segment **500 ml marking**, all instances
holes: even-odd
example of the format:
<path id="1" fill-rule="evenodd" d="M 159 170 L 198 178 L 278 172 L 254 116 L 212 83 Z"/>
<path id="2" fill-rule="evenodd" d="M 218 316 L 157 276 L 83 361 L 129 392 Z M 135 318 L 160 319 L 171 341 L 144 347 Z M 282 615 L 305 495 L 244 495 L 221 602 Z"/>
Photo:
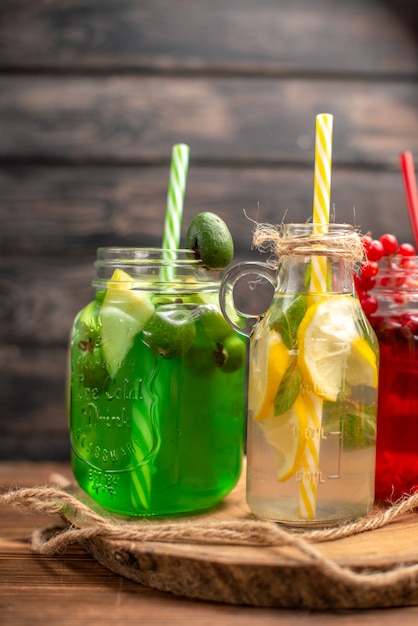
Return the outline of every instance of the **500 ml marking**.
<path id="1" fill-rule="evenodd" d="M 309 483 L 320 484 L 324 483 L 328 480 L 336 480 L 341 478 L 341 474 L 324 474 L 322 470 L 318 469 L 300 469 L 295 473 L 295 478 L 297 483 Z"/>
<path id="2" fill-rule="evenodd" d="M 295 477 L 297 483 L 312 483 L 316 484 L 325 483 L 326 481 L 321 470 L 299 469 L 296 474 Z"/>
<path id="3" fill-rule="evenodd" d="M 328 480 L 337 480 L 341 478 L 341 455 L 342 431 L 326 431 L 322 428 L 312 428 L 300 429 L 296 426 L 295 431 L 299 437 L 304 437 L 307 441 L 311 440 L 322 441 L 320 448 L 321 460 L 321 465 L 325 464 L 326 468 L 312 467 L 304 467 L 299 469 L 294 476 L 297 483 L 323 484 Z"/>

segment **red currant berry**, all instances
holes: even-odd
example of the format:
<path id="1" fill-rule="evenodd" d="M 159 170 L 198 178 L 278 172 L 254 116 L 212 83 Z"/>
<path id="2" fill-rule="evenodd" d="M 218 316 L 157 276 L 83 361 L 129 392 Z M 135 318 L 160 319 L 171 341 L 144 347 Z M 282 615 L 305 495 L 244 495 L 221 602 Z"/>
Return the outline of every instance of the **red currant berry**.
<path id="1" fill-rule="evenodd" d="M 366 293 L 360 285 L 359 282 L 360 278 L 359 275 L 355 274 L 354 273 L 353 279 L 354 277 L 354 283 L 355 289 L 357 293 L 358 298 L 361 299 Z"/>
<path id="2" fill-rule="evenodd" d="M 416 252 L 414 246 L 408 243 L 404 243 L 399 246 L 396 253 L 402 256 L 407 257 L 415 256 Z"/>
<path id="3" fill-rule="evenodd" d="M 383 257 L 384 253 L 384 248 L 382 244 L 379 240 L 372 240 L 369 244 L 365 246 L 366 251 L 366 255 L 369 261 L 379 261 Z"/>
<path id="4" fill-rule="evenodd" d="M 402 288 L 406 280 L 405 272 L 394 271 L 386 276 L 382 276 L 378 281 L 379 286 L 386 288 L 392 289 L 394 290 Z"/>
<path id="5" fill-rule="evenodd" d="M 374 314 L 376 311 L 378 307 L 378 303 L 377 299 L 373 296 L 369 294 L 367 294 L 361 298 L 360 302 L 362 306 L 363 310 L 367 317 Z"/>
<path id="6" fill-rule="evenodd" d="M 405 314 L 401 316 L 401 322 L 402 326 L 407 326 L 411 331 L 414 336 L 418 336 L 418 316 L 413 314 Z"/>
<path id="7" fill-rule="evenodd" d="M 362 274 L 357 277 L 356 282 L 357 288 L 365 292 L 372 290 L 375 285 L 377 279 L 373 276 L 369 277 Z"/>
<path id="8" fill-rule="evenodd" d="M 383 247 L 384 251 L 384 255 L 390 255 L 395 253 L 398 248 L 398 242 L 396 236 L 392 234 L 386 234 L 382 235 L 379 239 Z"/>
<path id="9" fill-rule="evenodd" d="M 361 237 L 361 241 L 363 245 L 363 246 L 367 247 L 372 241 L 372 239 L 371 235 L 367 234 L 368 235 L 364 235 Z"/>
<path id="10" fill-rule="evenodd" d="M 385 318 L 384 316 L 374 315 L 373 314 L 372 325 L 374 330 L 376 331 L 384 324 Z"/>
<path id="11" fill-rule="evenodd" d="M 405 306 L 408 301 L 408 297 L 407 295 L 402 293 L 403 292 L 395 292 L 392 296 L 392 301 L 400 306 Z"/>
<path id="12" fill-rule="evenodd" d="M 401 327 L 399 317 L 395 316 L 390 317 L 385 317 L 383 321 L 378 326 L 374 325 L 374 329 L 378 337 L 379 341 L 389 345 L 395 345 L 397 342 L 398 332 Z"/>
<path id="13" fill-rule="evenodd" d="M 370 278 L 376 276 L 379 270 L 379 266 L 377 262 L 375 261 L 370 261 L 361 266 L 361 275 L 365 277 Z"/>
<path id="14" fill-rule="evenodd" d="M 401 268 L 408 271 L 413 271 L 417 269 L 417 265 L 415 261 L 410 257 L 404 256 L 399 261 L 399 268 Z"/>

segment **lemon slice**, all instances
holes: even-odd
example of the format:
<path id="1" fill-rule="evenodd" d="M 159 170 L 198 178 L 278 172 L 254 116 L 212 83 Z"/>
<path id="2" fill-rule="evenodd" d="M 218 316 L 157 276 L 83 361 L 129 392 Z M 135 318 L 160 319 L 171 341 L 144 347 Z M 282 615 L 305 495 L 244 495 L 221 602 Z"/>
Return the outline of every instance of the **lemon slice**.
<path id="1" fill-rule="evenodd" d="M 258 421 L 266 419 L 273 411 L 273 406 L 275 397 L 282 378 L 287 368 L 290 357 L 288 349 L 280 339 L 276 332 L 271 332 L 270 346 L 268 360 L 266 388 L 263 400 L 259 409 L 253 418 Z"/>
<path id="2" fill-rule="evenodd" d="M 251 363 L 250 368 L 251 374 L 249 382 L 249 391 L 248 395 L 249 407 L 256 421 L 263 420 L 267 418 L 270 414 L 273 415 L 273 403 L 282 377 L 287 368 L 290 357 L 288 349 L 282 341 L 278 333 L 274 331 L 270 331 L 267 318 L 263 318 L 267 320 L 260 323 L 258 330 L 258 336 L 253 339 L 250 358 Z"/>
<path id="3" fill-rule="evenodd" d="M 277 477 L 279 481 L 284 482 L 293 476 L 298 470 L 301 464 L 306 444 L 305 432 L 308 425 L 308 414 L 303 398 L 300 394 L 296 399 L 291 409 L 285 414 L 278 417 L 270 416 L 260 424 L 262 428 L 267 442 L 276 448 L 277 454 Z"/>
<path id="4" fill-rule="evenodd" d="M 267 367 L 270 344 L 270 338 L 275 336 L 270 333 L 267 317 L 263 317 L 260 321 L 254 328 L 254 333 L 249 345 L 249 372 L 250 372 L 248 384 L 248 408 L 249 414 L 253 416 L 258 413 L 265 394 L 267 383 Z M 275 334 L 279 340 L 277 333 Z"/>
<path id="5" fill-rule="evenodd" d="M 335 401 L 343 385 L 345 376 L 348 384 L 365 384 L 375 387 L 377 383 L 377 369 L 375 355 L 364 339 L 359 335 L 355 321 L 359 317 L 358 303 L 352 296 L 332 296 L 323 299 L 309 307 L 299 326 L 298 333 L 299 352 L 298 361 L 305 385 L 316 395 L 328 401 Z M 362 376 L 367 372 L 367 380 Z"/>
<path id="6" fill-rule="evenodd" d="M 378 382 L 378 372 L 376 355 L 366 340 L 360 337 L 351 343 L 351 351 L 348 357 L 347 364 L 346 379 L 349 385 L 353 386 L 362 385 L 368 386 L 373 388 L 377 388 Z"/>
<path id="7" fill-rule="evenodd" d="M 117 372 L 133 344 L 135 336 L 141 331 L 154 312 L 154 307 L 145 294 L 131 288 L 133 287 L 133 280 L 127 273 L 117 268 L 110 279 L 100 312 L 102 327 L 102 351 L 110 377 L 114 378 Z"/>

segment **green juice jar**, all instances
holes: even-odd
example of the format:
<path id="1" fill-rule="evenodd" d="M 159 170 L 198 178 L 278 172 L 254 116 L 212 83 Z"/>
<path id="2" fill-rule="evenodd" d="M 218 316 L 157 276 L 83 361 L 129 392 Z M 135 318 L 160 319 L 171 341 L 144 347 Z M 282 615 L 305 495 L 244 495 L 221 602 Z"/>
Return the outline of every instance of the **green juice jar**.
<path id="1" fill-rule="evenodd" d="M 189 250 L 102 248 L 97 253 L 97 277 L 93 282 L 97 296 L 76 317 L 71 335 L 68 382 L 68 401 L 73 473 L 80 486 L 100 505 L 112 511 L 133 516 L 171 515 L 202 510 L 219 503 L 235 485 L 241 473 L 246 402 L 246 341 L 224 319 L 218 306 L 220 272 L 209 271 Z"/>

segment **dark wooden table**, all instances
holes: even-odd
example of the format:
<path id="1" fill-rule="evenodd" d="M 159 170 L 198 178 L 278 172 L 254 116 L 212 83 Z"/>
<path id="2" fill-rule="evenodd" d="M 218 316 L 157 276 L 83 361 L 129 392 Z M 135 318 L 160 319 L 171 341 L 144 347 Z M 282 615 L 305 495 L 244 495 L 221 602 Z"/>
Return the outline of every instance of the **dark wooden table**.
<path id="1" fill-rule="evenodd" d="M 292 611 L 216 604 L 194 601 L 162 593 L 129 581 L 108 571 L 77 546 L 68 547 L 62 554 L 51 557 L 43 557 L 31 552 L 30 539 L 33 529 L 55 522 L 52 518 L 41 515 L 19 513 L 3 506 L 0 510 L 0 619 L 3 626 L 38 625 L 45 626 L 75 624 L 79 626 L 145 624 L 186 624 L 226 626 L 232 624 L 243 626 L 252 624 L 302 626 L 324 626 L 337 623 L 344 626 L 383 626 L 402 621 L 403 626 L 415 626 L 418 619 L 418 607 L 361 611 L 323 612 Z M 2 492 L 11 487 L 49 484 L 51 473 L 58 473 L 71 478 L 69 465 L 54 463 L 0 462 L 0 488 Z"/>

